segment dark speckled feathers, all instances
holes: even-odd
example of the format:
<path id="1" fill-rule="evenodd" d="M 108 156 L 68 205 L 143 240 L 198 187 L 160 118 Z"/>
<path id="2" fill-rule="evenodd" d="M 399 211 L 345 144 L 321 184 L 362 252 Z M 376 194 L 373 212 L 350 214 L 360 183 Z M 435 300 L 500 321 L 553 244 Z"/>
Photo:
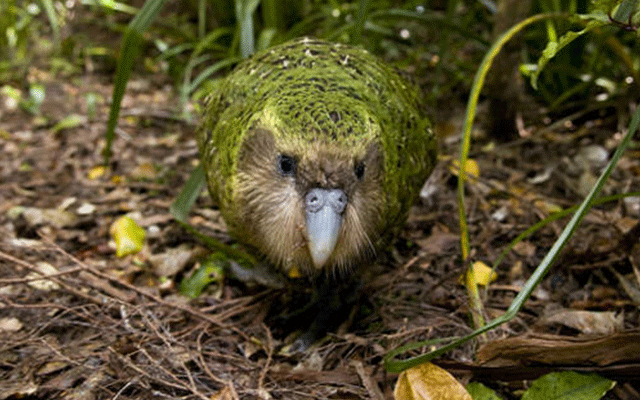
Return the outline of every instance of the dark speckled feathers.
<path id="1" fill-rule="evenodd" d="M 388 230 L 402 222 L 421 185 L 431 171 L 435 162 L 436 144 L 428 120 L 422 116 L 417 91 L 390 68 L 362 49 L 310 39 L 299 39 L 262 52 L 241 63 L 222 83 L 207 104 L 198 137 L 210 190 L 232 232 L 243 241 L 256 247 L 276 264 L 288 265 L 293 262 L 304 268 L 308 257 L 286 254 L 299 252 L 305 241 L 304 236 L 295 232 L 300 221 L 299 211 L 278 208 L 283 201 L 294 207 L 294 197 L 302 197 L 309 187 L 343 187 L 350 199 L 341 240 L 350 240 L 348 236 L 360 237 L 350 250 L 337 248 L 333 266 L 348 265 L 370 254 L 376 246 L 374 242 Z M 286 244 L 255 236 L 271 235 L 255 226 L 261 224 L 255 218 L 271 218 L 270 212 L 287 213 L 269 222 L 289 224 L 279 229 Z M 284 177 L 276 173 L 276 162 L 283 154 L 297 162 L 295 176 Z M 349 207 L 360 207 L 350 211 Z"/>

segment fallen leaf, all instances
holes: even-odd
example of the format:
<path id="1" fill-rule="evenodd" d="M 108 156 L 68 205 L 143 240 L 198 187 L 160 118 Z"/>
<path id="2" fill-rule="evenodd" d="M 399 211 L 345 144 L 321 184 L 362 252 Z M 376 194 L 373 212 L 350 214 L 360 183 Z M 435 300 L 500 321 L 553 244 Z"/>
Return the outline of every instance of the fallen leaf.
<path id="1" fill-rule="evenodd" d="M 26 279 L 34 279 L 29 281 L 28 285 L 36 289 L 46 291 L 56 290 L 60 288 L 58 284 L 48 279 L 35 279 L 41 277 L 49 275 L 53 275 L 59 273 L 58 269 L 57 269 L 52 265 L 46 262 L 38 262 L 35 266 L 37 271 L 31 272 L 26 275 Z"/>
<path id="2" fill-rule="evenodd" d="M 522 396 L 522 400 L 545 400 L 549 399 L 568 400 L 599 400 L 604 394 L 615 386 L 615 382 L 595 374 L 581 374 L 571 371 L 560 372 L 550 373 L 534 381 L 531 386 Z"/>
<path id="3" fill-rule="evenodd" d="M 49 225 L 60 228 L 74 226 L 78 221 L 76 215 L 71 212 L 59 208 L 49 209 L 42 209 L 31 207 L 24 207 L 18 206 L 9 211 L 10 218 L 21 214 L 30 226 Z"/>
<path id="4" fill-rule="evenodd" d="M 193 253 L 193 249 L 187 245 L 183 244 L 175 248 L 171 248 L 162 253 L 149 256 L 149 261 L 154 268 L 156 275 L 161 276 L 172 276 L 181 271 L 189 261 Z"/>
<path id="5" fill-rule="evenodd" d="M 406 370 L 402 372 L 399 376 L 394 389 L 394 400 L 472 400 L 472 398 L 466 390 L 453 376 L 443 369 L 431 363 L 424 363 Z"/>
<path id="6" fill-rule="evenodd" d="M 223 254 L 219 253 L 213 253 L 201 263 L 200 267 L 189 277 L 183 279 L 180 285 L 180 294 L 194 298 L 198 297 L 207 286 L 212 283 L 219 282 L 224 278 L 224 269 L 228 266 L 229 262 L 228 258 Z"/>
<path id="7" fill-rule="evenodd" d="M 614 312 L 605 312 L 574 310 L 562 310 L 544 317 L 539 323 L 543 325 L 558 324 L 577 330 L 585 334 L 612 334 L 623 330 L 623 314 L 618 315 Z"/>
<path id="8" fill-rule="evenodd" d="M 480 383 L 476 382 L 470 382 L 466 387 L 467 391 L 474 400 L 501 400 L 501 398 L 491 389 Z"/>
<path id="9" fill-rule="evenodd" d="M 449 250 L 459 242 L 459 238 L 456 234 L 445 232 L 440 231 L 436 231 L 429 236 L 425 238 L 420 238 L 415 241 L 418 246 L 424 251 L 428 254 L 441 254 L 448 250 Z"/>
<path id="10" fill-rule="evenodd" d="M 473 183 L 477 182 L 477 179 L 480 175 L 480 170 L 478 165 L 476 161 L 472 159 L 467 159 L 465 165 L 464 170 L 466 174 L 465 179 L 469 182 Z M 460 168 L 459 167 L 459 160 L 456 159 L 452 161 L 451 170 L 452 174 L 458 176 Z"/>
<path id="11" fill-rule="evenodd" d="M 130 216 L 122 216 L 111 225 L 110 233 L 116 245 L 116 255 L 119 257 L 137 253 L 141 250 L 144 244 L 146 234 L 145 230 L 138 225 Z"/>
<path id="12" fill-rule="evenodd" d="M 471 284 L 486 286 L 497 279 L 497 273 L 488 265 L 481 261 L 477 261 L 473 263 L 472 268 L 467 271 L 465 275 L 460 277 L 460 283 L 465 282 L 464 278 L 466 277 L 466 283 Z"/>
<path id="13" fill-rule="evenodd" d="M 106 167 L 102 166 L 98 166 L 94 167 L 88 171 L 87 176 L 89 180 L 95 180 L 103 176 L 106 172 Z"/>
<path id="14" fill-rule="evenodd" d="M 14 317 L 8 317 L 4 318 L 0 318 L 0 332 L 14 332 L 18 331 L 22 329 L 23 325 L 20 321 L 20 320 Z"/>
<path id="15" fill-rule="evenodd" d="M 56 122 L 55 126 L 50 130 L 54 134 L 62 130 L 77 127 L 86 123 L 87 121 L 87 117 L 80 115 L 76 114 L 72 114 L 60 120 L 57 124 Z"/>

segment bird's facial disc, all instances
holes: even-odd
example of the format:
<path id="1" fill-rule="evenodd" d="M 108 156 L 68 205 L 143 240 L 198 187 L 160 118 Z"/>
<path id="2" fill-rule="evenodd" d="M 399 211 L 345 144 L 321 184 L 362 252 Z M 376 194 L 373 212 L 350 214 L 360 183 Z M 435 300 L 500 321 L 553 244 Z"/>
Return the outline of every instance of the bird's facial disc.
<path id="1" fill-rule="evenodd" d="M 335 249 L 339 236 L 343 218 L 343 214 L 347 204 L 347 196 L 343 190 L 339 189 L 328 189 L 314 188 L 307 193 L 305 197 L 305 205 L 308 245 L 310 254 L 314 265 L 317 269 L 321 269 L 325 264 Z"/>

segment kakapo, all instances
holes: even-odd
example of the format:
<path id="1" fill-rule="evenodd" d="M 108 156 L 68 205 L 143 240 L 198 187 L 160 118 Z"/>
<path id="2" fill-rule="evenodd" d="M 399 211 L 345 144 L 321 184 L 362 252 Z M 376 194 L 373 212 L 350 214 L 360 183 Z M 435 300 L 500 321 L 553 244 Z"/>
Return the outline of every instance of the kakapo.
<path id="1" fill-rule="evenodd" d="M 282 44 L 258 53 L 239 64 L 222 82 L 206 103 L 197 136 L 208 187 L 233 237 L 256 250 L 271 264 L 286 272 L 297 270 L 311 277 L 327 271 L 333 276 L 343 276 L 367 265 L 394 231 L 404 223 L 407 213 L 436 162 L 437 143 L 430 122 L 423 113 L 418 90 L 393 69 L 363 49 L 347 45 L 305 38 Z"/>

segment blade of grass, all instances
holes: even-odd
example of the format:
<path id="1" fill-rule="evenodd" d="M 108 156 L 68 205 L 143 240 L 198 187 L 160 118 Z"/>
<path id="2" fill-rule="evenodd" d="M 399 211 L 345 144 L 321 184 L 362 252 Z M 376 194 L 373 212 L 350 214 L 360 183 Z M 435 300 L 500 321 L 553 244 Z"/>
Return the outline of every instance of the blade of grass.
<path id="1" fill-rule="evenodd" d="M 256 266 L 257 260 L 247 253 L 205 235 L 199 232 L 187 222 L 188 215 L 193 205 L 204 187 L 205 182 L 205 178 L 202 164 L 200 164 L 192 171 L 191 175 L 179 194 L 170 206 L 170 212 L 181 226 L 190 233 L 199 239 L 209 247 L 215 251 L 222 252 L 235 261 L 247 267 Z"/>
<path id="2" fill-rule="evenodd" d="M 111 148 L 115 135 L 115 130 L 127 82 L 139 51 L 142 35 L 154 20 L 167 0 L 147 0 L 143 6 L 130 23 L 127 28 L 122 43 L 121 55 L 118 61 L 116 72 L 109 117 L 105 137 L 106 142 L 105 147 L 102 152 L 105 164 L 107 165 L 112 154 Z"/>
<path id="3" fill-rule="evenodd" d="M 82 5 L 96 5 L 113 11 L 120 12 L 132 15 L 136 15 L 139 11 L 138 8 L 130 6 L 126 4 L 112 0 L 82 0 Z"/>
<path id="4" fill-rule="evenodd" d="M 193 171 L 179 194 L 170 206 L 169 210 L 176 220 L 182 222 L 186 222 L 190 211 L 193 205 L 197 199 L 204 186 L 205 181 L 202 164 L 199 164 Z"/>
<path id="5" fill-rule="evenodd" d="M 540 21 L 561 16 L 557 14 L 540 14 L 528 18 L 514 26 L 495 41 L 485 56 L 475 76 L 470 97 L 467 104 L 463 138 L 461 146 L 459 165 L 466 165 L 470 146 L 471 132 L 481 89 L 492 62 L 506 42 L 527 26 Z M 436 350 L 437 354 L 432 356 L 433 352 L 404 361 L 389 361 L 399 354 L 398 350 L 391 351 L 385 358 L 385 366 L 389 371 L 399 372 L 395 369 L 402 370 L 411 366 L 419 364 L 440 354 L 445 351 L 486 332 L 488 324 L 466 337 L 455 341 L 449 345 L 443 348 L 447 350 Z M 470 255 L 469 235 L 464 204 L 464 186 L 466 178 L 465 168 L 460 168 L 458 179 L 458 197 L 460 231 L 462 258 L 464 263 L 468 263 L 469 253 Z M 471 305 L 474 315 L 474 322 L 484 324 L 483 320 L 477 320 L 477 316 L 483 316 L 481 302 L 477 294 L 476 288 L 467 288 Z"/>
<path id="6" fill-rule="evenodd" d="M 212 75 L 222 69 L 234 65 L 241 60 L 238 58 L 227 58 L 216 63 L 208 67 L 204 70 L 192 81 L 190 85 L 187 89 L 188 93 L 191 93 L 202 84 L 203 81 L 207 79 Z"/>
<path id="7" fill-rule="evenodd" d="M 260 2 L 259 0 L 235 0 L 236 19 L 237 19 L 240 32 L 240 52 L 242 57 L 246 58 L 255 52 L 255 45 L 254 41 L 255 33 L 253 19 L 254 13 Z"/>
<path id="8" fill-rule="evenodd" d="M 41 0 L 41 3 L 44 9 L 54 34 L 54 39 L 57 44 L 59 41 L 59 36 L 60 28 L 58 19 L 53 2 L 50 0 Z"/>
<path id="9" fill-rule="evenodd" d="M 207 0 L 198 0 L 198 38 L 201 39 L 205 37 L 206 31 L 206 12 Z"/>
<path id="10" fill-rule="evenodd" d="M 539 14 L 528 18 L 514 26 L 502 35 L 491 47 L 484 58 L 475 76 L 470 97 L 467 104 L 464 128 L 464 133 L 461 148 L 459 165 L 466 165 L 467 160 L 470 147 L 471 133 L 481 90 L 491 64 L 503 46 L 518 33 L 527 26 L 540 21 L 553 18 L 563 17 L 563 14 L 552 13 L 550 14 Z M 459 208 L 460 227 L 461 233 L 462 257 L 465 262 L 469 256 L 469 246 L 468 229 L 465 212 L 464 201 L 464 184 L 466 180 L 466 173 L 462 167 L 459 176 L 457 193 Z"/>
<path id="11" fill-rule="evenodd" d="M 362 37 L 365 27 L 365 23 L 367 19 L 367 16 L 370 0 L 358 0 L 358 8 L 356 16 L 356 20 L 353 26 L 351 42 L 354 45 L 359 45 L 362 41 Z"/>
<path id="12" fill-rule="evenodd" d="M 533 225 L 524 231 L 511 241 L 501 253 L 494 262 L 492 268 L 494 271 L 499 266 L 509 252 L 514 248 L 516 244 L 522 241 L 550 223 L 565 217 L 575 212 L 579 207 L 579 205 L 575 205 L 568 208 L 554 213 Z M 618 200 L 622 198 L 636 196 L 640 196 L 640 191 L 639 191 L 625 193 L 607 196 L 599 198 L 593 202 L 592 206 L 596 206 Z"/>
<path id="13" fill-rule="evenodd" d="M 280 6 L 284 5 L 282 1 L 272 0 L 261 0 L 262 17 L 265 28 L 273 29 L 277 31 L 284 30 L 284 25 L 283 14 L 284 12 Z"/>

